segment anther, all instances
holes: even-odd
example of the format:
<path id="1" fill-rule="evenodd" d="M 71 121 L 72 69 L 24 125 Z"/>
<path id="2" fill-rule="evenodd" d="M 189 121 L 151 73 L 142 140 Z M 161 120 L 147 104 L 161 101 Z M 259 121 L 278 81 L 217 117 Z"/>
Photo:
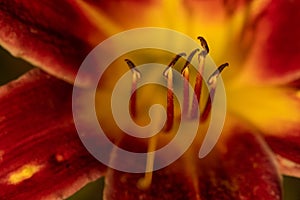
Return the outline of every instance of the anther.
<path id="1" fill-rule="evenodd" d="M 125 59 L 125 62 L 129 65 L 127 66 L 131 69 L 134 69 L 136 67 L 134 63 L 130 60 L 129 59 Z"/>
<path id="2" fill-rule="evenodd" d="M 163 74 L 166 78 L 167 76 L 168 70 L 174 66 L 179 59 L 180 58 L 186 56 L 186 53 L 182 52 L 182 53 L 177 54 L 169 64 L 167 68 L 164 70 Z"/>
<path id="3" fill-rule="evenodd" d="M 136 68 L 135 64 L 130 60 L 129 59 L 125 59 L 125 61 L 132 72 L 132 81 L 131 90 L 130 107 L 130 112 L 133 118 L 136 117 L 137 114 L 136 109 L 136 97 L 137 79 L 141 79 L 141 72 L 137 69 Z"/>
<path id="4" fill-rule="evenodd" d="M 201 46 L 205 49 L 203 50 L 206 50 L 207 55 L 209 53 L 209 49 L 208 44 L 205 39 L 201 36 L 200 35 L 197 39 L 201 40 L 200 41 Z"/>
<path id="5" fill-rule="evenodd" d="M 177 54 L 174 58 L 169 64 L 168 66 L 170 67 L 174 66 L 179 59 L 180 58 L 186 56 L 186 53 L 182 52 L 182 53 Z"/>
<path id="6" fill-rule="evenodd" d="M 218 77 L 220 74 L 224 69 L 224 68 L 229 66 L 229 64 L 227 63 L 225 63 L 221 65 L 216 69 L 218 70 L 216 70 L 212 73 L 208 79 L 208 81 L 207 81 L 209 85 L 212 85 L 215 79 L 218 78 Z"/>
<path id="7" fill-rule="evenodd" d="M 136 73 L 137 77 L 137 78 L 141 78 L 141 72 L 137 69 L 135 64 L 130 60 L 129 59 L 125 59 L 125 61 L 130 69 L 131 69 L 132 73 Z"/>
<path id="8" fill-rule="evenodd" d="M 199 50 L 200 49 L 196 49 L 194 50 L 190 53 L 186 62 L 184 66 L 181 71 L 181 74 L 183 74 L 183 72 L 185 69 L 185 68 L 189 66 L 194 56 Z"/>

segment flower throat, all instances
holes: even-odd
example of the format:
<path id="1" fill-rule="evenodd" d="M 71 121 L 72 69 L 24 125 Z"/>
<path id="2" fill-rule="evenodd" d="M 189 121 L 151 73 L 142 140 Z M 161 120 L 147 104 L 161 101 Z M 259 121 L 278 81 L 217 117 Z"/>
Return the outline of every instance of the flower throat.
<path id="1" fill-rule="evenodd" d="M 183 101 L 181 113 L 182 117 L 187 120 L 196 120 L 199 116 L 199 122 L 205 122 L 208 118 L 210 114 L 215 94 L 217 84 L 217 80 L 224 68 L 228 66 L 228 62 L 219 66 L 209 77 L 207 81 L 208 95 L 200 113 L 198 113 L 202 104 L 201 99 L 203 84 L 203 79 L 202 75 L 204 71 L 206 57 L 210 51 L 207 42 L 203 37 L 199 36 L 197 39 L 199 40 L 203 50 L 197 49 L 191 51 L 184 64 L 180 69 L 181 75 L 184 80 L 183 85 Z M 173 71 L 175 66 L 179 59 L 186 56 L 186 53 L 179 53 L 171 60 L 162 75 L 166 80 L 167 89 L 166 94 L 166 107 L 167 117 L 163 132 L 169 134 L 176 124 L 175 122 L 176 118 L 174 112 L 174 108 L 173 77 Z M 129 108 L 132 119 L 138 118 L 137 97 L 137 85 L 142 76 L 141 72 L 137 68 L 133 61 L 126 58 L 125 60 L 132 73 L 131 95 Z M 154 154 L 148 154 L 144 178 L 138 180 L 137 187 L 141 189 L 148 189 L 151 185 L 153 173 Z M 154 152 L 157 148 L 157 144 L 158 136 L 156 136 L 149 138 L 147 152 Z M 198 52 L 198 62 L 197 71 L 193 72 L 190 69 L 191 61 Z M 194 98 L 190 102 L 190 89 L 189 91 L 190 79 L 195 77 L 193 92 L 196 98 Z"/>

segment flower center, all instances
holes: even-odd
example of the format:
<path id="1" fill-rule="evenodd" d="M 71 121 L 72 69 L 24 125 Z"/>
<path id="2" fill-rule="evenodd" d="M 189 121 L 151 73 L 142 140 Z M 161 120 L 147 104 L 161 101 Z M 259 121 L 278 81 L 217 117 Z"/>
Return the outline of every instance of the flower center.
<path id="1" fill-rule="evenodd" d="M 209 48 L 207 43 L 203 37 L 198 37 L 202 48 L 192 50 L 184 61 L 183 57 L 187 54 L 181 53 L 175 55 L 163 50 L 144 49 L 141 51 L 134 51 L 123 55 L 111 64 L 104 73 L 99 82 L 99 87 L 103 89 L 97 91 L 95 102 L 98 119 L 104 132 L 109 133 L 107 136 L 112 142 L 127 151 L 139 153 L 146 153 L 145 175 L 137 182 L 137 187 L 141 189 L 147 189 L 151 185 L 154 166 L 154 161 L 158 158 L 158 154 L 154 152 L 160 150 L 169 144 L 176 136 L 182 122 L 203 123 L 208 121 L 217 85 L 217 81 L 219 76 L 222 71 L 228 64 L 226 63 L 220 66 L 209 76 L 208 80 L 204 80 L 202 76 L 204 70 Z M 123 115 L 126 119 L 131 118 L 137 125 L 144 126 L 150 124 L 148 119 L 154 120 L 154 127 L 161 119 L 160 114 L 155 114 L 151 118 L 149 109 L 155 104 L 163 105 L 165 109 L 165 124 L 160 127 L 159 132 L 154 135 L 148 137 L 144 137 L 140 134 L 125 133 L 115 122 L 111 110 L 111 99 L 115 84 L 128 70 L 124 69 L 124 59 L 130 70 L 128 82 L 123 88 L 126 94 L 131 94 L 129 101 L 129 114 Z M 157 84 L 143 84 L 143 81 L 150 79 L 158 79 L 163 82 L 163 85 Z M 163 63 L 169 63 L 165 69 L 160 68 L 156 68 L 151 64 L 158 62 Z M 198 52 L 198 62 L 193 62 L 197 68 L 190 67 L 193 59 Z M 148 63 L 147 69 L 136 67 L 135 63 L 139 64 Z M 198 130 L 198 137 L 203 138 L 199 134 L 206 126 L 201 126 Z M 126 100 L 122 101 L 122 95 L 119 95 L 121 105 L 126 105 Z M 131 132 L 135 132 L 131 125 L 126 124 Z M 183 149 L 182 144 L 177 144 L 179 149 Z M 179 98 L 176 94 L 178 91 L 182 94 Z M 129 142 L 125 144 L 124 139 Z M 179 99 L 182 100 L 179 106 Z M 136 141 L 134 145 L 131 141 Z M 206 81 L 206 85 L 202 83 Z M 183 130 L 187 132 L 190 130 Z"/>
<path id="2" fill-rule="evenodd" d="M 183 84 L 183 102 L 181 114 L 185 119 L 195 120 L 199 116 L 198 112 L 201 104 L 200 97 L 201 97 L 203 80 L 202 75 L 204 70 L 206 57 L 209 52 L 209 48 L 207 42 L 203 37 L 199 36 L 198 38 L 203 49 L 203 50 L 196 49 L 191 52 L 181 70 L 181 74 L 184 80 Z M 179 53 L 173 58 L 164 71 L 162 75 L 166 78 L 167 91 L 166 100 L 166 104 L 167 118 L 163 132 L 166 133 L 170 133 L 174 125 L 174 111 L 173 72 L 173 68 L 181 57 L 187 56 L 185 53 Z M 200 122 L 203 122 L 207 120 L 210 113 L 216 89 L 218 77 L 224 68 L 228 66 L 228 62 L 219 66 L 208 78 L 207 82 L 209 93 L 203 109 L 200 115 Z M 132 119 L 137 117 L 137 81 L 142 77 L 141 72 L 137 69 L 135 64 L 130 60 L 126 58 L 125 60 L 132 73 L 131 95 L 130 104 L 130 112 Z M 154 160 L 154 154 L 148 154 L 146 167 L 145 172 L 146 170 L 145 176 L 138 181 L 137 186 L 141 189 L 146 189 L 150 187 L 152 181 Z M 194 56 L 199 51 L 198 56 L 198 70 L 195 75 L 196 79 L 193 92 L 196 98 L 192 98 L 192 102 L 190 107 L 190 93 L 189 89 L 190 73 L 189 67 Z M 152 152 L 156 150 L 157 146 L 157 136 L 149 138 L 147 152 Z"/>

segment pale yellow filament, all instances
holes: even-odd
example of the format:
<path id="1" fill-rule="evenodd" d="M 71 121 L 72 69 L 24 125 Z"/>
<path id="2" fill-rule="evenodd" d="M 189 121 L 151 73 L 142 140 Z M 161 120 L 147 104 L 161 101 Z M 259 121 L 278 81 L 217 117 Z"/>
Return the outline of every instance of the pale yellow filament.
<path id="1" fill-rule="evenodd" d="M 157 139 L 155 135 L 154 137 L 153 137 L 149 139 L 148 149 L 147 153 L 148 152 L 146 167 L 146 171 L 145 176 L 138 181 L 137 186 L 138 188 L 143 189 L 148 189 L 150 186 L 152 182 L 153 172 L 153 168 L 154 164 L 155 154 L 154 152 L 156 148 L 156 143 Z"/>

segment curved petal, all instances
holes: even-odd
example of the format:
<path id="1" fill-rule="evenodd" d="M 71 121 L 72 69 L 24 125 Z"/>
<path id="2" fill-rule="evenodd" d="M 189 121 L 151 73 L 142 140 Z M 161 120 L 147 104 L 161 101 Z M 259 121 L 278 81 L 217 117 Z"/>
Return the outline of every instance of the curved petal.
<path id="1" fill-rule="evenodd" d="M 241 124 L 236 124 L 232 121 L 228 121 L 226 129 L 217 147 L 208 157 L 200 160 L 197 156 L 198 149 L 193 148 L 181 158 L 167 167 L 154 172 L 152 182 L 148 189 L 139 189 L 138 182 L 145 174 L 135 174 L 125 173 L 110 169 L 106 176 L 105 199 L 198 199 L 267 199 L 272 200 L 277 199 L 281 199 L 281 181 L 271 152 L 258 134 L 254 135 L 252 130 L 246 128 Z"/>
<path id="2" fill-rule="evenodd" d="M 280 171 L 284 174 L 288 176 L 300 177 L 300 166 L 299 162 L 297 163 L 287 159 L 279 155 L 276 156 L 277 161 L 279 164 Z M 299 152 L 298 150 L 297 152 Z"/>
<path id="3" fill-rule="evenodd" d="M 280 166 L 281 172 L 286 175 L 298 177 L 300 177 L 300 130 L 299 128 L 294 130 L 290 130 L 286 133 L 281 135 L 269 135 L 265 136 L 266 141 L 272 149 L 277 155 L 277 159 Z"/>
<path id="4" fill-rule="evenodd" d="M 243 74 L 252 82 L 259 82 L 282 83 L 291 81 L 300 78 L 300 69 L 298 64 L 298 60 L 300 55 L 300 42 L 298 38 L 300 33 L 299 23 L 300 15 L 298 11 L 300 8 L 300 2 L 296 1 L 274 0 L 269 4 L 265 11 L 262 22 L 259 26 L 259 30 L 261 30 L 261 35 L 257 41 L 255 41 L 255 49 L 253 50 L 251 58 L 247 61 L 247 69 Z"/>
<path id="5" fill-rule="evenodd" d="M 96 29 L 83 14 L 79 7 L 72 1 L 39 1 L 31 2 L 19 0 L 7 1 L 9 0 L 1 0 L 0 3 L 0 44 L 11 52 L 15 56 L 20 57 L 45 70 L 49 73 L 65 80 L 72 82 L 81 63 L 91 48 L 90 40 L 93 34 L 97 33 Z"/>
<path id="6" fill-rule="evenodd" d="M 126 6 L 131 5 L 130 8 L 135 9 L 140 4 L 146 5 L 146 2 L 134 1 L 129 0 L 125 2 L 113 1 L 101 1 L 95 5 L 82 0 L 52 1 L 44 0 L 31 2 L 20 0 L 0 0 L 0 44 L 7 49 L 14 55 L 22 58 L 43 69 L 53 75 L 69 82 L 73 84 L 78 68 L 85 57 L 94 46 L 107 37 L 123 30 L 119 24 L 122 21 L 113 21 L 113 16 L 118 15 L 119 11 L 112 13 L 106 13 L 100 10 L 109 11 L 109 6 L 107 2 L 109 2 L 117 7 L 123 6 L 126 10 Z M 82 84 L 88 84 L 88 80 L 83 79 Z M 95 8 L 100 7 L 100 9 Z"/>
<path id="7" fill-rule="evenodd" d="M 65 198 L 72 194 L 89 182 L 103 175 L 105 167 L 93 158 L 85 149 L 80 141 L 73 123 L 71 108 L 71 102 L 72 86 L 54 78 L 38 70 L 33 70 L 17 80 L 0 88 L 0 103 L 1 107 L 0 116 L 0 197 L 6 199 L 48 199 Z"/>

